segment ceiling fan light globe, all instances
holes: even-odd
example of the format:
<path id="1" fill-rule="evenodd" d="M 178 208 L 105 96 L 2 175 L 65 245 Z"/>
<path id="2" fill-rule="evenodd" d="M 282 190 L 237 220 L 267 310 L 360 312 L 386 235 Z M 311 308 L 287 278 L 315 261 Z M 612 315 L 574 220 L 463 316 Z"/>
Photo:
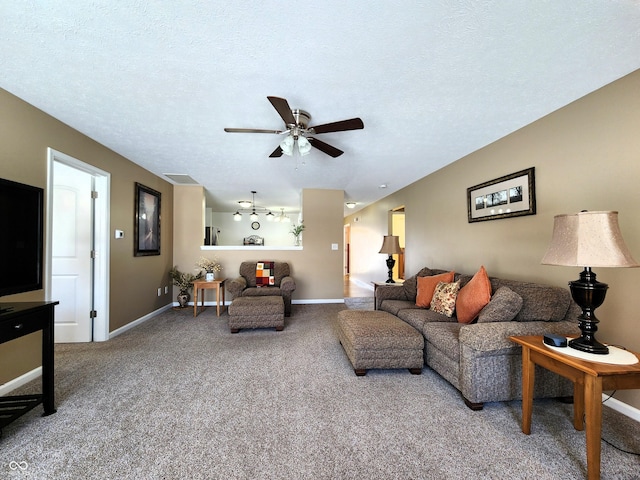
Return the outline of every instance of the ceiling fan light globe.
<path id="1" fill-rule="evenodd" d="M 293 137 L 289 135 L 280 143 L 280 147 L 284 155 L 291 156 L 293 153 L 294 141 Z"/>
<path id="2" fill-rule="evenodd" d="M 308 155 L 310 153 L 311 149 L 311 144 L 305 137 L 301 136 L 297 140 L 299 153 L 302 156 Z"/>

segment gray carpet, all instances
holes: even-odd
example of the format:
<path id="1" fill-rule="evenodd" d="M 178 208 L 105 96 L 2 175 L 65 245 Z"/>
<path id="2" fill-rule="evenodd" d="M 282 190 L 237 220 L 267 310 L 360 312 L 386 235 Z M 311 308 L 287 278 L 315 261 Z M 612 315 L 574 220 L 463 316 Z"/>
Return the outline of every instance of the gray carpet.
<path id="1" fill-rule="evenodd" d="M 194 319 L 191 310 L 168 311 L 106 343 L 63 345 L 56 346 L 56 389 L 58 413 L 42 418 L 40 406 L 4 429 L 0 444 L 0 478 L 59 479 L 382 479 L 580 479 L 586 476 L 585 437 L 572 428 L 572 407 L 552 400 L 535 401 L 532 433 L 529 437 L 520 433 L 520 402 L 486 404 L 483 411 L 473 412 L 464 405 L 458 392 L 427 367 L 419 377 L 404 370 L 371 371 L 364 377 L 356 377 L 334 333 L 335 318 L 344 305 L 295 305 L 283 332 L 264 329 L 228 333 L 226 314 L 218 319 L 211 307 Z M 627 450 L 640 451 L 640 426 L 635 422 L 605 407 L 603 438 Z M 602 479 L 640 479 L 640 458 L 619 451 L 602 442 Z M 31 382 L 21 393 L 38 390 L 38 382 Z"/>

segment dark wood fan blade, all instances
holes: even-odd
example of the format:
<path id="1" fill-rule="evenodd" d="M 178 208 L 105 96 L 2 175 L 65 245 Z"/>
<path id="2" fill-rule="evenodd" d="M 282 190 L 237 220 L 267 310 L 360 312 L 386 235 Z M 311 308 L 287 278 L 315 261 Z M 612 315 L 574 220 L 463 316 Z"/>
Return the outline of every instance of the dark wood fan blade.
<path id="1" fill-rule="evenodd" d="M 270 155 L 269 157 L 271 158 L 275 158 L 280 157 L 283 155 L 283 152 L 280 146 L 278 146 Z"/>
<path id="2" fill-rule="evenodd" d="M 312 146 L 334 158 L 335 158 L 343 154 L 344 152 L 330 145 L 315 138 L 311 137 L 307 137 Z"/>
<path id="3" fill-rule="evenodd" d="M 276 134 L 280 134 L 284 132 L 280 130 L 255 129 L 243 128 L 224 128 L 225 133 L 226 132 L 233 133 L 261 133 Z"/>
<path id="4" fill-rule="evenodd" d="M 267 97 L 273 106 L 284 121 L 285 125 L 296 124 L 296 122 L 291 109 L 286 99 L 278 97 L 269 96 Z"/>
<path id="5" fill-rule="evenodd" d="M 354 118 L 346 120 L 340 121 L 325 124 L 314 126 L 309 129 L 310 132 L 317 134 L 350 130 L 363 129 L 364 127 L 363 121 L 359 118 Z"/>

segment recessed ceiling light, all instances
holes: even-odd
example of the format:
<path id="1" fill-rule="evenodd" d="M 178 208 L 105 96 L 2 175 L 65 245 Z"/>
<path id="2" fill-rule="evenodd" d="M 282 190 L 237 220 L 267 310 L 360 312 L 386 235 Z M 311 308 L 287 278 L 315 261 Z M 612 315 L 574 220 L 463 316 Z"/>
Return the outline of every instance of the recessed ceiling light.
<path id="1" fill-rule="evenodd" d="M 387 184 L 385 183 L 381 184 L 380 184 L 378 188 L 383 189 L 387 188 Z"/>

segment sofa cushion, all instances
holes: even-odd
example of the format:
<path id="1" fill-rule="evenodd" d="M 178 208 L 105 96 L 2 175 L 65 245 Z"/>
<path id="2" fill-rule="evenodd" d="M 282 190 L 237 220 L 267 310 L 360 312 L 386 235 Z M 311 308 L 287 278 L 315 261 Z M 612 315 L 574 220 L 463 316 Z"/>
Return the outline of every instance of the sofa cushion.
<path id="1" fill-rule="evenodd" d="M 414 301 L 391 299 L 386 299 L 382 301 L 379 309 L 385 311 L 394 315 L 398 315 L 399 311 L 403 309 L 411 308 L 416 309 Z"/>
<path id="2" fill-rule="evenodd" d="M 242 296 L 283 296 L 283 292 L 279 287 L 271 286 L 265 286 L 261 287 L 248 287 L 242 292 Z"/>
<path id="3" fill-rule="evenodd" d="M 455 317 L 454 319 L 428 309 L 417 308 L 414 306 L 411 308 L 405 308 L 398 311 L 396 315 L 402 320 L 408 323 L 418 330 L 422 331 L 422 326 L 427 323 L 446 323 L 455 322 Z"/>
<path id="4" fill-rule="evenodd" d="M 459 331 L 464 325 L 457 322 L 448 322 L 446 323 L 425 323 L 422 331 L 425 339 L 430 345 L 424 348 L 436 348 L 446 356 L 458 362 L 460 358 Z"/>
<path id="5" fill-rule="evenodd" d="M 473 277 L 465 286 L 461 288 L 456 301 L 456 315 L 459 323 L 471 323 L 477 317 L 479 313 L 491 300 L 491 283 L 484 267 L 485 266 L 481 266 L 477 273 Z"/>
<path id="6" fill-rule="evenodd" d="M 460 286 L 460 282 L 455 282 L 449 283 L 439 282 L 436 287 L 430 305 L 430 309 L 435 312 L 442 314 L 448 317 L 452 317 L 456 307 L 456 300 Z"/>
<path id="7" fill-rule="evenodd" d="M 523 307 L 513 320 L 523 322 L 534 321 L 560 321 L 564 319 L 572 302 L 572 299 L 568 289 L 564 288 L 541 284 L 511 280 L 491 278 L 492 287 L 495 292 L 500 286 L 507 286 L 522 297 L 523 301 Z"/>
<path id="8" fill-rule="evenodd" d="M 490 301 L 481 311 L 478 317 L 478 323 L 491 322 L 505 322 L 513 320 L 523 307 L 523 300 L 521 296 L 506 286 L 502 286 L 495 292 Z"/>
<path id="9" fill-rule="evenodd" d="M 453 282 L 454 276 L 454 272 L 452 271 L 447 273 L 436 275 L 420 277 L 417 277 L 417 287 L 416 306 L 420 307 L 429 308 L 433 297 L 433 294 L 438 283 L 441 282 L 449 283 Z"/>

